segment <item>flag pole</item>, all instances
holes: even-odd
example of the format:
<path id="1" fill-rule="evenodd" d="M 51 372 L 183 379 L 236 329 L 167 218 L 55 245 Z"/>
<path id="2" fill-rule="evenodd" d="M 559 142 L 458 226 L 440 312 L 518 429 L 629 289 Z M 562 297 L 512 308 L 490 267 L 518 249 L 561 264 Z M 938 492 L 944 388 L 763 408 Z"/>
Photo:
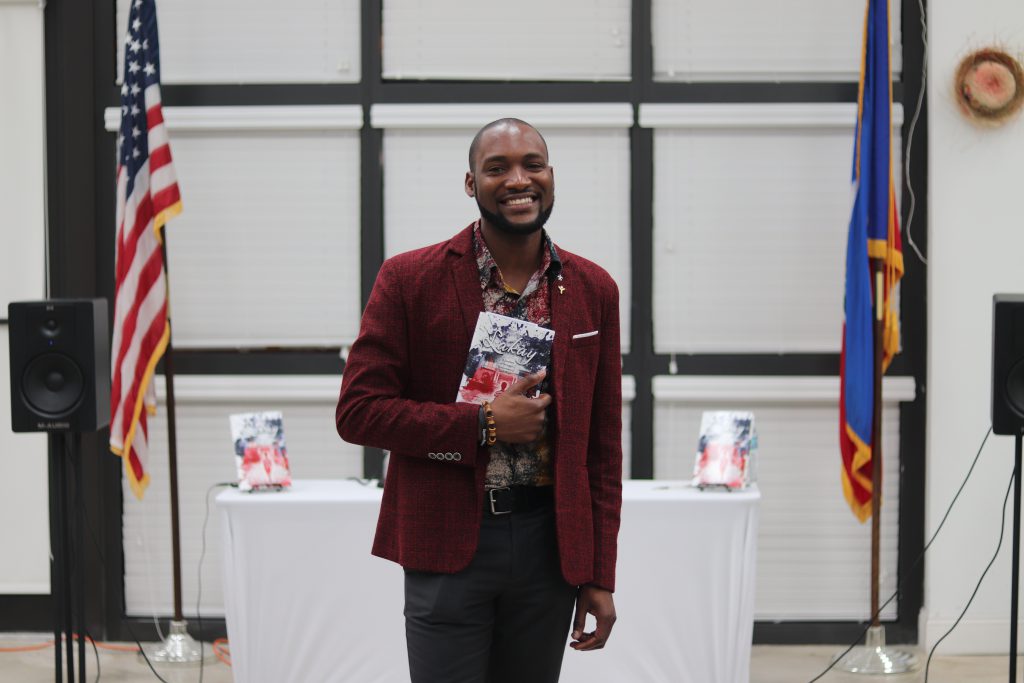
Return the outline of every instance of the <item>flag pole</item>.
<path id="1" fill-rule="evenodd" d="M 181 590 L 181 575 L 179 513 L 176 436 L 176 421 L 174 387 L 173 344 L 173 330 L 170 309 L 168 256 L 166 242 L 166 231 L 162 231 L 161 250 L 165 273 L 165 280 L 168 292 L 168 308 L 167 321 L 169 332 L 167 346 L 163 357 L 166 388 L 166 404 L 168 431 L 169 465 L 169 478 L 171 513 L 173 592 L 174 604 L 174 620 L 183 621 Z"/>
<path id="2" fill-rule="evenodd" d="M 885 271 L 886 263 L 884 258 L 870 258 L 870 265 L 874 278 L 874 294 L 872 298 L 874 341 L 873 390 L 873 422 L 871 432 L 871 451 L 872 467 L 871 512 L 870 624 L 867 630 L 864 645 L 854 647 L 837 656 L 834 665 L 841 671 L 879 675 L 897 675 L 916 671 L 921 664 L 914 652 L 886 644 L 885 630 L 880 621 L 879 607 L 880 551 L 880 517 L 882 493 L 882 450 L 881 446 L 882 424 L 882 384 L 884 343 L 883 339 L 885 319 Z"/>
<path id="3" fill-rule="evenodd" d="M 879 604 L 880 557 L 880 517 L 882 493 L 882 393 L 884 318 L 884 259 L 871 259 L 874 273 L 875 295 L 873 299 L 874 314 L 874 353 L 872 451 L 872 504 L 871 527 L 871 562 L 870 613 L 872 617 L 871 626 L 880 627 Z"/>
<path id="4" fill-rule="evenodd" d="M 166 392 L 165 408 L 167 412 L 168 438 L 169 481 L 171 512 L 172 558 L 174 614 L 169 626 L 169 631 L 164 640 L 147 649 L 150 660 L 168 663 L 193 663 L 203 660 L 202 646 L 189 635 L 182 608 L 178 486 L 177 467 L 176 426 L 172 332 L 172 324 L 170 310 L 169 262 L 167 250 L 167 230 L 162 230 L 160 241 L 166 287 L 168 339 L 163 357 Z"/>

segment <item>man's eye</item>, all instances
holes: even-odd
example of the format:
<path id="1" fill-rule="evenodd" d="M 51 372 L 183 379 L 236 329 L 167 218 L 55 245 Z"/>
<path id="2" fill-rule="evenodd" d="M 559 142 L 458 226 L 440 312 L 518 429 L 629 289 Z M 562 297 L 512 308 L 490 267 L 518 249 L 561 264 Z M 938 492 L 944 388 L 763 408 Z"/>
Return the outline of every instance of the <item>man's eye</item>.
<path id="1" fill-rule="evenodd" d="M 498 174 L 504 171 L 504 168 L 499 166 L 495 166 L 491 167 L 485 168 L 485 172 L 489 174 Z"/>

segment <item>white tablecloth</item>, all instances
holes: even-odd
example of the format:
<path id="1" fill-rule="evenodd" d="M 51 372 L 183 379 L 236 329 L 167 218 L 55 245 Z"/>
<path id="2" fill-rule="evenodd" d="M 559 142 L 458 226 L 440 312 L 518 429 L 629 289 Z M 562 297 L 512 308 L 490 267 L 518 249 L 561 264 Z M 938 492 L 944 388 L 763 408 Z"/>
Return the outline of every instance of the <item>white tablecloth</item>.
<path id="1" fill-rule="evenodd" d="M 216 497 L 224 535 L 224 596 L 234 676 L 237 683 L 323 683 L 401 683 L 409 680 L 405 651 L 401 568 L 369 554 L 380 502 L 380 490 L 355 481 L 296 481 L 290 492 L 246 494 L 230 489 Z M 734 493 L 696 491 L 677 481 L 626 481 L 624 487 L 616 596 L 618 620 L 606 650 L 586 653 L 566 650 L 561 681 L 568 683 L 637 681 L 641 683 L 747 683 L 753 620 L 759 494 L 756 490 Z"/>

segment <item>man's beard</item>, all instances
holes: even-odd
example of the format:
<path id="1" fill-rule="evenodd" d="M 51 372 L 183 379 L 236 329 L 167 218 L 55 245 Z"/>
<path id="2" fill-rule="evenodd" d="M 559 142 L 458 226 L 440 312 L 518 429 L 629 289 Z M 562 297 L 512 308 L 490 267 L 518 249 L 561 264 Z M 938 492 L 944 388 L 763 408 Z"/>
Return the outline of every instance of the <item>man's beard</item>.
<path id="1" fill-rule="evenodd" d="M 542 209 L 534 221 L 524 224 L 515 224 L 499 213 L 492 212 L 483 207 L 477 196 L 476 201 L 482 218 L 495 228 L 508 235 L 523 236 L 532 234 L 543 228 L 551 214 L 554 202 L 545 210 Z"/>

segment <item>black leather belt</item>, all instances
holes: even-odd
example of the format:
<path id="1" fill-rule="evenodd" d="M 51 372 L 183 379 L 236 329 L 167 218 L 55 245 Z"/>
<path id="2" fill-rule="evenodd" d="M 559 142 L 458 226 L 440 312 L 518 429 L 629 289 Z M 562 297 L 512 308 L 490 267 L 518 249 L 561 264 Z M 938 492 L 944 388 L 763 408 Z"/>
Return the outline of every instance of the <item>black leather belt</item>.
<path id="1" fill-rule="evenodd" d="M 485 490 L 484 503 L 484 512 L 493 515 L 501 515 L 516 512 L 524 512 L 551 505 L 554 501 L 553 486 L 512 486 L 508 487 Z"/>

